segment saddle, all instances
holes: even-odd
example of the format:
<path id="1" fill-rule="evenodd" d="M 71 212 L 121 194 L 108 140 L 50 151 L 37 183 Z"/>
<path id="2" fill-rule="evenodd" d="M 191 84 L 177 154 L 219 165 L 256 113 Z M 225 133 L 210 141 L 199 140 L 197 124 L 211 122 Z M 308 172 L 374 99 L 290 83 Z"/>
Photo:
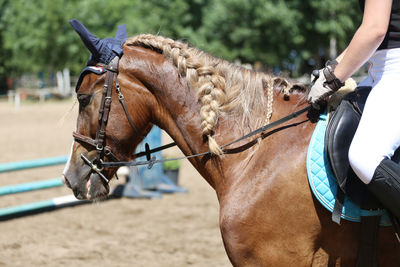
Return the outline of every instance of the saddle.
<path id="1" fill-rule="evenodd" d="M 346 95 L 336 109 L 331 114 L 327 127 L 325 135 L 325 150 L 333 173 L 337 181 L 339 188 L 336 198 L 334 213 L 339 211 L 345 194 L 355 203 L 363 209 L 373 210 L 382 208 L 379 203 L 371 193 L 367 189 L 365 185 L 356 175 L 350 166 L 348 156 L 349 148 L 359 123 L 364 107 L 366 99 L 371 91 L 371 87 L 357 87 L 354 91 Z M 333 217 L 338 216 L 335 213 Z"/>

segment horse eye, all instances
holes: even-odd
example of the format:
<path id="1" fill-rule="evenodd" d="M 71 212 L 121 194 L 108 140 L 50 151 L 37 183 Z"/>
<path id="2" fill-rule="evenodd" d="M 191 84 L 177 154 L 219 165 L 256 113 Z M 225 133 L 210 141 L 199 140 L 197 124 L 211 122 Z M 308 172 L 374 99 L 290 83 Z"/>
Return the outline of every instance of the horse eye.
<path id="1" fill-rule="evenodd" d="M 84 107 L 88 105 L 89 104 L 92 97 L 92 94 L 79 94 L 77 95 L 78 101 L 82 107 Z"/>

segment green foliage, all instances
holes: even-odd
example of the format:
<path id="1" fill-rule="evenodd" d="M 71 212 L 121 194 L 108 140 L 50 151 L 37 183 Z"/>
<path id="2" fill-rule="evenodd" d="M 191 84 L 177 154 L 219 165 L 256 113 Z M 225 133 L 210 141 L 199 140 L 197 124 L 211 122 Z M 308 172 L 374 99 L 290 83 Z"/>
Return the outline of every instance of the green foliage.
<path id="1" fill-rule="evenodd" d="M 180 167 L 180 160 L 170 160 L 172 161 L 167 161 L 163 162 L 163 169 L 166 170 L 178 170 Z"/>
<path id="2" fill-rule="evenodd" d="M 361 22 L 361 12 L 357 1 L 327 0 L 313 0 L 304 2 L 303 13 L 306 17 L 303 19 L 305 27 L 303 33 L 304 36 L 308 36 L 308 40 L 304 47 L 304 51 L 312 51 L 314 48 L 314 56 L 316 60 L 319 56 L 316 52 L 328 50 L 329 46 L 330 38 L 336 38 L 339 52 L 340 52 L 346 48 L 357 28 Z M 325 58 L 323 62 L 324 63 L 327 58 Z"/>
<path id="3" fill-rule="evenodd" d="M 6 83 L 8 72 L 11 70 L 6 67 L 6 63 L 10 58 L 10 51 L 4 47 L 2 47 L 4 42 L 4 33 L 6 29 L 0 24 L 0 92 L 2 88 L 6 88 Z M 0 21 L 3 16 L 5 10 L 7 6 L 9 1 L 7 0 L 0 0 Z"/>
<path id="4" fill-rule="evenodd" d="M 209 12 L 206 13 L 202 29 L 204 33 L 209 51 L 229 60 L 233 60 L 238 58 L 245 62 L 254 62 L 259 60 L 270 65 L 280 65 L 280 62 L 287 57 L 291 49 L 294 49 L 299 43 L 304 42 L 305 37 L 300 35 L 300 31 L 299 26 L 296 22 L 302 17 L 298 10 L 292 9 L 286 1 L 275 1 L 253 0 L 244 1 L 240 0 L 226 0 L 224 1 L 212 0 L 208 6 Z"/>
<path id="5" fill-rule="evenodd" d="M 127 24 L 128 35 L 134 35 L 140 33 L 152 33 L 186 41 L 217 56 L 230 60 L 239 59 L 243 62 L 253 63 L 259 60 L 268 66 L 282 68 L 307 67 L 307 60 L 314 58 L 317 62 L 321 57 L 326 57 L 330 39 L 336 38 L 339 50 L 343 49 L 350 39 L 360 21 L 361 14 L 357 6 L 357 1 L 339 0 L 268 0 L 112 0 L 0 0 L 0 76 L 6 74 L 37 73 L 41 70 L 50 73 L 69 67 L 75 75 L 79 73 L 88 58 L 89 53 L 69 24 L 69 19 L 76 18 L 83 22 L 92 32 L 101 38 L 112 36 L 119 24 Z"/>

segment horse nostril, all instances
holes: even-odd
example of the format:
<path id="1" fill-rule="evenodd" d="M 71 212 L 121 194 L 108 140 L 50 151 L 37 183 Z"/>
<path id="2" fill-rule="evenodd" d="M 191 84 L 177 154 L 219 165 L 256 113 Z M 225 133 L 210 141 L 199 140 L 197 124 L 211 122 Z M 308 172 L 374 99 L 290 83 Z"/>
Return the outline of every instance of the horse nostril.
<path id="1" fill-rule="evenodd" d="M 69 181 L 68 180 L 65 176 L 64 174 L 63 177 L 62 181 L 67 187 L 71 189 L 72 188 Z"/>

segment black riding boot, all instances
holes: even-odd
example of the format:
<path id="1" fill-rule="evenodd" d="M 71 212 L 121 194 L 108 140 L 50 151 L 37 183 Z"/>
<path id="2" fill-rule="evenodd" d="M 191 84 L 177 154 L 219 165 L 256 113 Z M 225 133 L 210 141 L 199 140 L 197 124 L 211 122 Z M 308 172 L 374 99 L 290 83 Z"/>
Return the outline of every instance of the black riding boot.
<path id="1" fill-rule="evenodd" d="M 367 186 L 367 187 L 384 206 L 399 220 L 400 218 L 400 165 L 393 161 L 389 159 L 384 159 L 377 167 L 371 181 Z"/>

